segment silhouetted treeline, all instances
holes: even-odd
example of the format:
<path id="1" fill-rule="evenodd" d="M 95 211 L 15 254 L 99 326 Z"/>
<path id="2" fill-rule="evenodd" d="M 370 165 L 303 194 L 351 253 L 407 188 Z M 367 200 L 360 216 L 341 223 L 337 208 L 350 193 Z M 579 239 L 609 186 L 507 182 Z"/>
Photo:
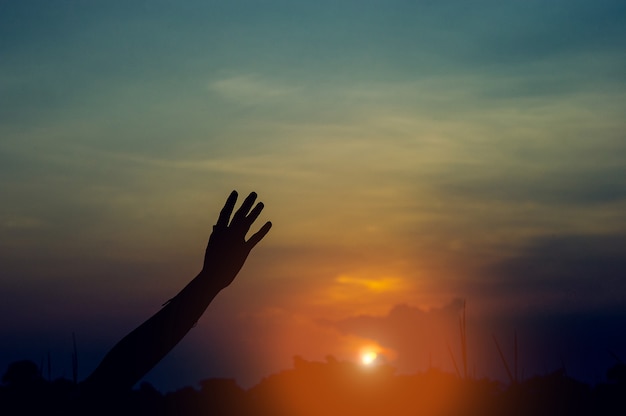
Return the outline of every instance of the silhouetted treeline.
<path id="1" fill-rule="evenodd" d="M 80 386 L 66 379 L 44 380 L 37 365 L 29 361 L 22 361 L 11 364 L 4 375 L 0 395 L 0 415 L 51 415 L 98 414 L 167 416 L 172 415 L 263 415 L 281 416 L 326 415 L 619 415 L 626 415 L 626 366 L 620 363 L 608 370 L 606 382 L 592 386 L 569 377 L 563 369 L 507 386 L 487 379 L 466 379 L 435 369 L 412 375 L 398 375 L 391 366 L 383 364 L 367 367 L 348 362 L 340 362 L 331 357 L 325 362 L 311 362 L 295 357 L 294 368 L 268 377 L 249 390 L 244 390 L 231 379 L 208 379 L 199 383 L 199 388 L 187 387 L 164 395 L 146 382 L 122 396 L 85 395 Z"/>

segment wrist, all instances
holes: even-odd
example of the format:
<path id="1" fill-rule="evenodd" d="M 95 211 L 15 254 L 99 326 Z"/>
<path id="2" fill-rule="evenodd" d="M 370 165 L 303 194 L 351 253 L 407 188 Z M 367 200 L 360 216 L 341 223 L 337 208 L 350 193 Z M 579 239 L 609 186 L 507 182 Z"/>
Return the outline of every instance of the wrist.
<path id="1" fill-rule="evenodd" d="M 217 270 L 211 269 L 203 268 L 194 280 L 198 280 L 202 287 L 201 291 L 216 294 L 228 285 L 224 283 L 223 273 L 219 273 Z"/>

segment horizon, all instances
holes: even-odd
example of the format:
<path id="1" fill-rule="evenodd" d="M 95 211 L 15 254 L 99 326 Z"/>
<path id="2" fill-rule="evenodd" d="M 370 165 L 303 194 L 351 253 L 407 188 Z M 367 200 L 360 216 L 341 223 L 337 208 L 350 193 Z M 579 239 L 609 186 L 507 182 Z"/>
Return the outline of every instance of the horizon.
<path id="1" fill-rule="evenodd" d="M 56 374 L 71 370 L 72 333 L 76 334 L 80 361 L 79 379 L 84 379 L 117 341 L 159 309 L 200 271 L 204 248 L 220 208 L 231 191 L 257 192 L 265 207 L 258 224 L 271 219 L 274 227 L 252 254 L 233 284 L 218 295 L 194 329 L 145 379 L 163 390 L 198 382 L 197 376 L 235 378 L 242 387 L 254 385 L 267 375 L 289 368 L 293 355 L 318 362 L 328 355 L 357 363 L 364 347 L 375 350 L 402 373 L 422 372 L 430 363 L 454 373 L 446 344 L 458 355 L 458 318 L 466 301 L 468 355 L 479 376 L 507 379 L 491 335 L 496 336 L 506 355 L 517 333 L 521 360 L 529 374 L 539 374 L 564 364 L 575 378 L 597 383 L 614 360 L 607 351 L 626 358 L 626 174 L 626 5 L 619 1 L 532 1 L 368 2 L 220 2 L 112 1 L 102 5 L 35 0 L 0 4 L 0 266 L 0 334 L 0 369 L 21 358 L 38 362 L 50 352 Z"/>

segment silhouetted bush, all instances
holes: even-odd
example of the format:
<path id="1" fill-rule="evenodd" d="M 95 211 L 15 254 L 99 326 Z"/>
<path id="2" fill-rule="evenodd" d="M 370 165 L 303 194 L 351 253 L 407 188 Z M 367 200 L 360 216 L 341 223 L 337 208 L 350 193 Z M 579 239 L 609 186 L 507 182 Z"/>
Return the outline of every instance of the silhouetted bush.
<path id="1" fill-rule="evenodd" d="M 184 416 L 217 415 L 226 416 L 269 415 L 273 416 L 344 415 L 430 415 L 434 416 L 471 415 L 569 415 L 626 415 L 626 383 L 613 368 L 607 374 L 609 381 L 592 387 L 569 377 L 561 370 L 507 386 L 487 379 L 475 380 L 432 369 L 427 372 L 409 375 L 397 375 L 393 367 L 383 364 L 366 368 L 354 363 L 340 362 L 330 356 L 326 362 L 312 362 L 296 357 L 294 361 L 294 368 L 269 376 L 247 391 L 243 389 L 232 379 L 209 379 L 199 382 L 199 389 L 187 387 L 164 395 L 147 382 L 132 391 L 115 395 L 103 392 L 84 393 L 80 386 L 66 379 L 47 381 L 41 378 L 39 370 L 31 361 L 22 361 L 11 364 L 2 378 L 4 384 L 0 389 L 0 414 L 4 416 L 23 415 L 118 415 Z"/>

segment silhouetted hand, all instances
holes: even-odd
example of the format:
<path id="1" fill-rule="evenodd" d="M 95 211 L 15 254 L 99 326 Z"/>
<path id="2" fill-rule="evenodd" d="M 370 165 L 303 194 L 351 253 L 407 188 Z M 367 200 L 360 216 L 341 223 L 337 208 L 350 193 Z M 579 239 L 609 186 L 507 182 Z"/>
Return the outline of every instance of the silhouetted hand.
<path id="1" fill-rule="evenodd" d="M 231 217 L 237 198 L 237 192 L 233 191 L 227 200 L 210 237 L 206 250 L 202 271 L 173 298 L 164 304 L 163 308 L 117 343 L 109 352 L 97 368 L 82 384 L 87 399 L 93 394 L 105 399 L 105 392 L 120 392 L 129 390 L 183 338 L 199 319 L 215 296 L 224 288 L 230 284 L 240 270 L 253 247 L 267 234 L 271 227 L 271 222 L 266 223 L 246 241 L 246 234 L 263 209 L 263 204 L 259 203 L 253 208 L 257 195 L 251 192 L 237 212 Z"/>
<path id="2" fill-rule="evenodd" d="M 254 234 L 246 241 L 245 237 L 254 222 L 260 214 L 264 206 L 261 202 L 253 206 L 258 194 L 253 192 L 249 194 L 235 214 L 231 217 L 238 195 L 234 190 L 228 198 L 220 214 L 217 222 L 209 239 L 205 255 L 203 268 L 200 274 L 202 278 L 211 279 L 211 283 L 219 290 L 228 287 L 242 267 L 251 250 L 269 231 L 272 226 L 271 222 L 266 222 L 259 231 Z"/>

